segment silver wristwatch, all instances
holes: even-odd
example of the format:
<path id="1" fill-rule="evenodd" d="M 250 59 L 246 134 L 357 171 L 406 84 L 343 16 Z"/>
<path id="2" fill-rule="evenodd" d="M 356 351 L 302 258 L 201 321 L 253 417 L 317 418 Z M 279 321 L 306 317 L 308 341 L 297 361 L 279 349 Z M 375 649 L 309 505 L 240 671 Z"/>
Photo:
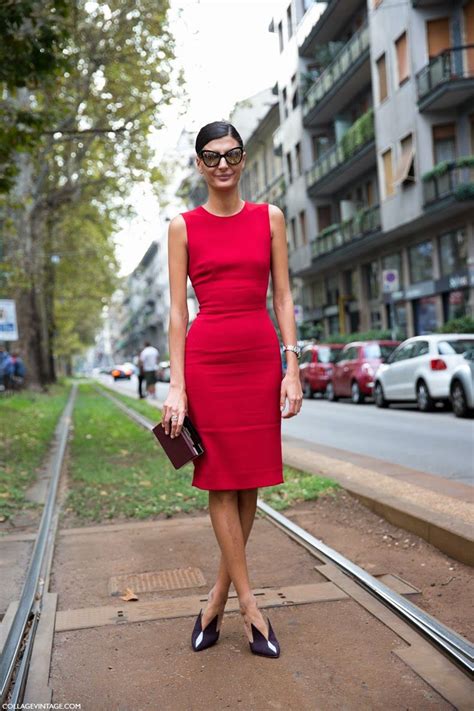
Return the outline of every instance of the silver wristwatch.
<path id="1" fill-rule="evenodd" d="M 298 359 L 300 358 L 301 352 L 301 348 L 297 345 L 285 345 L 283 349 L 285 351 L 290 350 L 288 351 L 292 351 L 296 353 Z"/>

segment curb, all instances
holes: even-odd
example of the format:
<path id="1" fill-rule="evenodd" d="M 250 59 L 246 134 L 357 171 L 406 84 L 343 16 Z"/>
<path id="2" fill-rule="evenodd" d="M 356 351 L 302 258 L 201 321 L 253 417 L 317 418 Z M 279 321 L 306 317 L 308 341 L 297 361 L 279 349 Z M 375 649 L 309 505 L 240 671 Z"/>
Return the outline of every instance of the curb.
<path id="1" fill-rule="evenodd" d="M 349 461 L 328 456 L 318 451 L 317 445 L 313 448 L 308 447 L 308 443 L 301 441 L 299 446 L 283 437 L 282 450 L 285 465 L 318 475 L 326 476 L 333 479 L 371 510 L 391 523 L 420 537 L 451 557 L 470 566 L 474 566 L 474 505 L 468 501 L 444 495 L 426 488 L 382 474 L 375 470 L 353 464 Z"/>

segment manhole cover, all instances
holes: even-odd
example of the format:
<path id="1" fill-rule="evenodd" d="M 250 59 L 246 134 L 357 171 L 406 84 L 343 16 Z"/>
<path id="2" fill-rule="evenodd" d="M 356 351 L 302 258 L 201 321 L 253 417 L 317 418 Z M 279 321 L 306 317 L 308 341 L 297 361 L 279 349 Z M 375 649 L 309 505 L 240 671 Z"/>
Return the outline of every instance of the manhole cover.
<path id="1" fill-rule="evenodd" d="M 112 576 L 109 580 L 109 594 L 113 596 L 121 595 L 127 587 L 131 588 L 135 593 L 142 593 L 163 590 L 173 590 L 200 587 L 206 585 L 206 581 L 200 568 L 188 567 L 186 568 L 181 568 L 123 575 L 117 576 Z"/>

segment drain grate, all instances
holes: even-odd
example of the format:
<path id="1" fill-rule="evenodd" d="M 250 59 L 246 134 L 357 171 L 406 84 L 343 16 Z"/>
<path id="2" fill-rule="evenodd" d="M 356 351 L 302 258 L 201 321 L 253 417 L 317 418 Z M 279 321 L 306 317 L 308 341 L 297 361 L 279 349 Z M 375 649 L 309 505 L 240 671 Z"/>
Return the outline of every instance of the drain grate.
<path id="1" fill-rule="evenodd" d="M 143 593 L 164 590 L 173 590 L 200 587 L 206 585 L 206 581 L 201 570 L 195 567 L 188 567 L 186 568 L 180 568 L 114 576 L 109 579 L 108 589 L 111 596 L 117 596 L 123 594 L 127 587 L 131 588 L 135 593 Z"/>

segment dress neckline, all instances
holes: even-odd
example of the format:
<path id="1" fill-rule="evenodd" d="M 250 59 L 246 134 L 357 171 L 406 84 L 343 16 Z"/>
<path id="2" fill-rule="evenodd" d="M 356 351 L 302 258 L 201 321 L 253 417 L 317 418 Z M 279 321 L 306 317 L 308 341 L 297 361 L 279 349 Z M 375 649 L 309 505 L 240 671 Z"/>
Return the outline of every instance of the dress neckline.
<path id="1" fill-rule="evenodd" d="M 202 210 L 207 214 L 211 216 L 219 219 L 226 218 L 232 218 L 237 216 L 244 212 L 244 211 L 247 207 L 247 201 L 244 201 L 244 205 L 243 206 L 238 212 L 231 215 L 216 215 L 216 214 L 209 211 L 201 205 L 199 206 L 201 210 Z"/>

